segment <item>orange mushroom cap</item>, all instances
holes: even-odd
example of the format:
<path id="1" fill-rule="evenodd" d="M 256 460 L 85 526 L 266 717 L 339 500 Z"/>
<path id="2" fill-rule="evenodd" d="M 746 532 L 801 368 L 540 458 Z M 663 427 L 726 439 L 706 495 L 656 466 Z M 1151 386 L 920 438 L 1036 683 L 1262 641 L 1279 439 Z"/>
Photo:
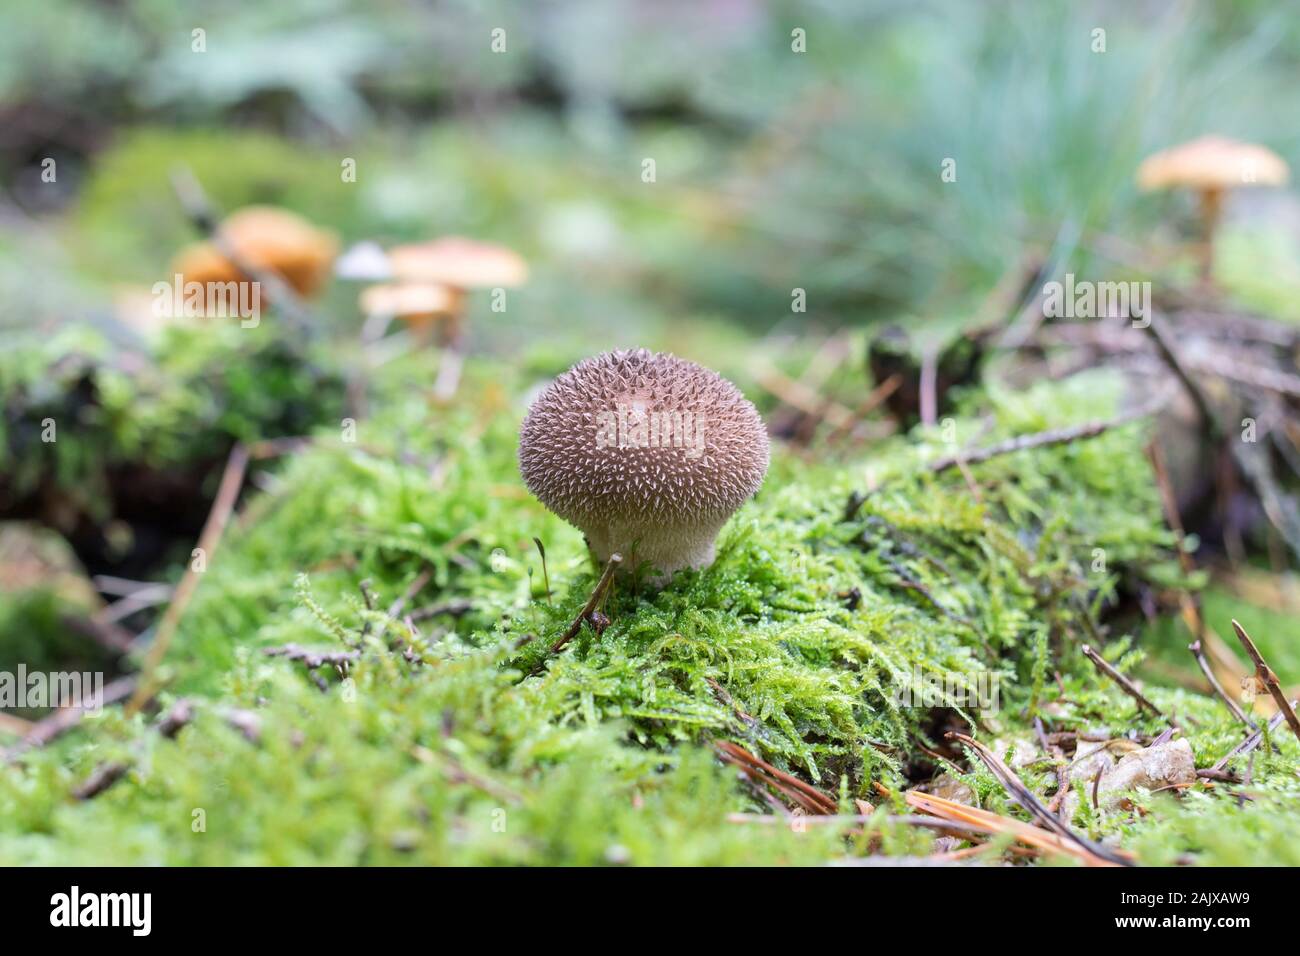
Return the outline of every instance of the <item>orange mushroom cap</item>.
<path id="1" fill-rule="evenodd" d="M 1215 136 L 1206 136 L 1153 154 L 1141 163 L 1136 174 L 1140 189 L 1149 190 L 1182 187 L 1208 191 L 1258 185 L 1283 185 L 1289 180 L 1289 167 L 1280 156 L 1266 147 Z"/>
<path id="2" fill-rule="evenodd" d="M 369 315 L 384 314 L 415 323 L 431 321 L 437 317 L 451 314 L 459 307 L 460 293 L 445 286 L 429 283 L 389 283 L 369 287 L 362 292 L 359 301 L 362 311 Z"/>
<path id="3" fill-rule="evenodd" d="M 461 289 L 475 289 L 518 286 L 527 280 L 528 268 L 524 259 L 512 250 L 502 246 L 456 237 L 447 237 L 427 242 L 397 246 L 388 252 L 393 274 L 399 280 L 440 284 Z"/>
<path id="4" fill-rule="evenodd" d="M 319 290 L 327 278 L 338 247 L 336 235 L 320 229 L 296 214 L 270 206 L 250 206 L 232 213 L 220 226 L 221 236 L 232 248 L 237 257 L 251 267 L 267 269 L 280 275 L 299 294 L 310 296 Z M 179 253 L 173 263 L 173 270 L 183 276 L 185 282 L 234 282 L 247 280 L 212 242 L 200 242 L 187 247 Z"/>

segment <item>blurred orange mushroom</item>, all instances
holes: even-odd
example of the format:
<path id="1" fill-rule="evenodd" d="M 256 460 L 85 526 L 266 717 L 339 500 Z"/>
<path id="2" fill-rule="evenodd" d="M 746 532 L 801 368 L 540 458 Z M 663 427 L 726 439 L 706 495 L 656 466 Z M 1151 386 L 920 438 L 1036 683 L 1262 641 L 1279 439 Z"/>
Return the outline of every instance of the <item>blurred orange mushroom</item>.
<path id="1" fill-rule="evenodd" d="M 332 233 L 320 229 L 296 214 L 270 206 L 250 206 L 235 212 L 221 223 L 218 233 L 239 263 L 250 269 L 264 269 L 275 273 L 300 295 L 311 298 L 325 283 L 338 250 L 337 238 Z M 173 261 L 173 271 L 181 276 L 185 283 L 220 283 L 248 281 L 251 277 L 245 275 L 212 241 L 194 243 L 182 250 Z"/>
<path id="2" fill-rule="evenodd" d="M 460 309 L 460 293 L 447 287 L 431 283 L 388 283 L 369 287 L 363 291 L 360 297 L 360 307 L 369 316 L 382 316 L 400 319 L 421 333 L 432 328 L 437 321 L 444 319 Z"/>
<path id="3" fill-rule="evenodd" d="M 1215 233 L 1221 213 L 1225 193 L 1232 188 L 1285 184 L 1289 178 L 1289 168 L 1281 157 L 1266 147 L 1215 136 L 1205 136 L 1151 155 L 1139 165 L 1136 183 L 1145 191 L 1174 188 L 1188 188 L 1199 194 L 1204 235 L 1201 259 L 1201 278 L 1208 283 L 1213 269 Z"/>
<path id="4" fill-rule="evenodd" d="M 393 276 L 399 280 L 436 283 L 460 290 L 515 287 L 526 281 L 528 274 L 527 264 L 521 256 L 506 247 L 458 237 L 447 237 L 427 242 L 397 246 L 390 250 L 389 255 Z"/>

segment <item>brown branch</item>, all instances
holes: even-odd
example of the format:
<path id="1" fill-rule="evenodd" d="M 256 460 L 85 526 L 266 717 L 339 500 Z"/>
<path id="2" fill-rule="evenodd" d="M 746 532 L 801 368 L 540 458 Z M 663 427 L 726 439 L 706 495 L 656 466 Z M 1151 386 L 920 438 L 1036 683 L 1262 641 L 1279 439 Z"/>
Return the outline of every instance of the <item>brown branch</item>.
<path id="1" fill-rule="evenodd" d="M 732 742 L 715 740 L 712 745 L 721 759 L 736 766 L 750 778 L 773 788 L 810 814 L 821 815 L 835 814 L 839 808 L 837 802 L 827 794 L 798 778 L 779 769 Z"/>
<path id="2" fill-rule="evenodd" d="M 774 366 L 764 362 L 753 369 L 753 375 L 759 385 L 789 406 L 819 422 L 826 421 L 836 433 L 853 428 L 857 420 L 853 411 L 834 399 L 824 396 L 815 388 L 803 381 L 792 378 Z"/>
<path id="3" fill-rule="evenodd" d="M 100 794 L 126 775 L 129 769 L 129 764 L 118 761 L 110 761 L 98 765 L 86 780 L 70 791 L 73 798 L 79 801 L 89 800 Z"/>
<path id="4" fill-rule="evenodd" d="M 1231 759 L 1237 756 L 1250 753 L 1262 742 L 1266 730 L 1262 728 L 1248 736 L 1220 759 L 1210 769 L 1218 771 L 1223 769 Z M 1267 723 L 1267 731 L 1272 732 L 1281 724 L 1284 718 L 1283 712 L 1279 710 Z M 1292 707 L 1300 706 L 1300 702 L 1292 702 Z"/>
<path id="5" fill-rule="evenodd" d="M 1224 703 L 1235 718 L 1250 728 L 1255 728 L 1256 724 L 1245 714 L 1237 703 L 1229 696 L 1216 678 L 1202 650 L 1202 642 L 1198 639 L 1187 647 L 1193 654 L 1200 668 L 1214 692 Z"/>
<path id="6" fill-rule="evenodd" d="M 412 580 L 402 595 L 398 597 L 388 609 L 387 613 L 390 618 L 398 618 L 406 604 L 418 594 L 428 582 L 432 575 L 432 569 L 426 567 Z"/>
<path id="7" fill-rule="evenodd" d="M 853 432 L 856 425 L 896 392 L 904 382 L 900 373 L 894 373 L 874 388 L 852 412 L 854 420 L 846 425 L 833 429 L 826 439 L 832 443 L 841 441 L 845 436 Z"/>
<path id="8" fill-rule="evenodd" d="M 920 419 L 922 424 L 928 427 L 936 423 L 938 403 L 937 390 L 939 351 L 938 346 L 927 346 L 922 349 L 919 377 Z"/>
<path id="9" fill-rule="evenodd" d="M 550 648 L 550 654 L 558 653 L 580 630 L 583 622 L 587 619 L 600 603 L 611 583 L 615 571 L 622 562 L 622 556 L 616 553 L 610 556 L 602 575 L 582 610 L 556 642 Z"/>
<path id="10" fill-rule="evenodd" d="M 428 606 L 412 611 L 408 616 L 411 621 L 419 621 L 445 614 L 457 619 L 473 610 L 473 604 L 470 600 L 459 599 Z"/>
<path id="11" fill-rule="evenodd" d="M 1012 799 L 1038 820 L 1043 827 L 1064 840 L 1068 841 L 1092 856 L 1108 863 L 1125 866 L 1132 866 L 1132 860 L 1111 849 L 1088 839 L 1076 833 L 1044 806 L 1011 769 L 986 746 L 965 734 L 950 732 L 944 736 L 958 741 L 971 749 L 997 778 Z"/>
<path id="12" fill-rule="evenodd" d="M 41 748 L 76 727 L 85 715 L 93 710 L 89 707 L 76 706 L 58 710 L 34 724 L 28 734 L 4 753 L 2 762 L 9 763 L 28 750 Z M 117 702 L 129 696 L 136 687 L 137 679 L 135 675 L 128 675 L 117 679 L 104 686 L 102 694 L 96 702 L 101 707 Z"/>
<path id="13" fill-rule="evenodd" d="M 34 723 L 25 719 L 0 711 L 0 731 L 18 737 L 23 737 L 30 733 L 34 727 Z"/>
<path id="14" fill-rule="evenodd" d="M 931 473 L 937 474 L 963 463 L 974 464 L 983 462 L 993 458 L 1026 450 L 1069 443 L 1099 436 L 1110 430 L 1130 423 L 1152 413 L 1156 408 L 1148 404 L 1107 420 L 1095 420 L 1068 427 L 1019 436 L 986 447 L 973 449 L 937 459 L 929 463 L 928 468 Z"/>
<path id="15" fill-rule="evenodd" d="M 1176 342 L 1165 326 L 1163 317 L 1152 310 L 1145 329 L 1153 339 L 1157 352 L 1192 400 L 1214 443 L 1218 445 L 1223 434 L 1221 426 L 1205 393 L 1191 375 Z"/>
<path id="16" fill-rule="evenodd" d="M 266 656 L 283 657 L 288 660 L 303 662 L 310 670 L 325 666 L 343 666 L 356 661 L 360 656 L 359 651 L 327 651 L 313 650 L 291 643 L 283 646 L 266 648 L 262 651 Z"/>
<path id="17" fill-rule="evenodd" d="M 1177 726 L 1176 722 L 1166 716 L 1140 692 L 1130 680 L 1102 658 L 1100 654 L 1091 647 L 1085 644 L 1081 649 L 1085 656 L 1104 674 L 1116 683 L 1142 707 L 1148 709 L 1156 716 L 1164 720 L 1172 726 Z"/>
<path id="18" fill-rule="evenodd" d="M 174 738 L 180 730 L 186 726 L 192 721 L 194 714 L 194 708 L 192 703 L 184 698 L 176 701 L 172 707 L 161 719 L 156 727 L 159 734 L 165 738 L 170 739 Z"/>
<path id="19" fill-rule="evenodd" d="M 561 649 L 578 634 L 584 621 L 588 621 L 606 594 L 612 581 L 614 572 L 622 562 L 621 554 L 616 553 L 611 555 L 602 574 L 585 605 L 566 630 L 528 674 L 529 678 L 541 672 L 548 657 Z M 534 639 L 536 635 L 529 634 L 516 643 L 515 650 L 524 647 Z"/>
<path id="20" fill-rule="evenodd" d="M 1252 640 L 1239 622 L 1233 619 L 1231 623 L 1236 635 L 1254 664 L 1257 678 L 1265 685 L 1295 735 L 1300 739 L 1300 722 L 1281 687 L 1276 675 L 1267 664 Z"/>
<path id="21" fill-rule="evenodd" d="M 138 711 L 157 691 L 156 673 L 165 655 L 199 583 L 199 575 L 192 560 L 188 565 L 159 624 L 158 629 L 145 660 L 140 682 L 126 708 L 128 716 Z M 241 442 L 232 448 L 210 511 L 197 543 L 206 564 L 215 551 L 236 504 L 250 458 L 248 450 Z"/>
<path id="22" fill-rule="evenodd" d="M 129 653 L 132 648 L 133 636 L 124 628 L 111 621 L 96 617 L 82 617 L 74 615 L 64 615 L 61 620 L 64 626 L 73 631 L 88 638 L 105 650 L 118 657 Z"/>

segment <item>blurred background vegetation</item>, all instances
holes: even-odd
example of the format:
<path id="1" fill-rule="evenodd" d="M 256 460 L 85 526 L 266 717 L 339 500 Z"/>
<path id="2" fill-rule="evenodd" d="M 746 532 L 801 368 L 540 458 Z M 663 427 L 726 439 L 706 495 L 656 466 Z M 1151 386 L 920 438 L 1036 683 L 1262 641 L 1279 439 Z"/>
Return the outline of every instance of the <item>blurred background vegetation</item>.
<path id="1" fill-rule="evenodd" d="M 1133 171 L 1151 152 L 1209 132 L 1265 144 L 1300 169 L 1300 20 L 1284 0 L 947 1 L 555 0 L 528 3 L 414 0 L 7 0 L 0 46 L 0 498 L 58 485 L 57 516 L 85 571 L 173 581 L 185 564 L 233 442 L 303 434 L 344 415 L 363 321 L 355 283 L 335 279 L 313 309 L 320 335 L 195 323 L 160 334 L 139 321 L 153 283 L 171 278 L 173 256 L 198 237 L 170 182 L 177 167 L 192 171 L 220 213 L 257 203 L 282 206 L 337 234 L 343 247 L 464 235 L 519 249 L 532 271 L 503 314 L 471 299 L 472 398 L 449 410 L 424 401 L 436 360 L 413 351 L 373 377 L 371 400 L 385 448 L 351 472 L 326 454 L 282 475 L 254 469 L 260 508 L 275 512 L 277 487 L 303 493 L 261 536 L 251 520 L 230 571 L 206 587 L 189 622 L 189 688 L 257 699 L 243 647 L 299 636 L 309 615 L 295 605 L 294 575 L 311 566 L 334 605 L 356 600 L 352 569 L 318 569 L 361 503 L 383 500 L 362 569 L 399 592 L 424 561 L 462 547 L 475 568 L 439 568 L 436 585 L 479 601 L 474 640 L 536 599 L 531 576 L 507 596 L 485 569 L 490 544 L 528 563 L 533 531 L 559 537 L 552 570 L 583 581 L 577 538 L 530 503 L 512 504 L 514 429 L 530 390 L 583 354 L 640 345 L 674 350 L 727 373 L 767 412 L 790 410 L 756 383 L 754 358 L 796 373 L 815 364 L 826 337 L 848 328 L 854 355 L 823 385 L 852 409 L 884 376 L 865 373 L 865 343 L 884 326 L 901 326 L 914 341 L 942 341 L 1019 312 L 1006 287 L 1020 272 L 1188 285 L 1196 270 L 1184 242 L 1198 227 L 1190 196 L 1138 193 Z M 1068 577 L 1093 520 L 1119 528 L 1106 543 L 1141 587 L 1165 587 L 1175 575 L 1155 508 L 1135 441 L 1122 465 L 1084 450 L 1086 495 L 1068 495 L 1074 452 L 1062 452 L 1051 474 L 1017 473 L 1002 483 L 1025 541 L 1060 522 L 1078 534 L 1053 568 Z M 1300 201 L 1288 190 L 1251 190 L 1233 198 L 1220 242 L 1216 281 L 1232 302 L 1300 323 Z M 0 589 L 0 666 L 16 658 L 53 667 L 104 651 L 67 634 L 67 607 L 104 612 L 85 582 L 46 573 L 66 558 L 8 560 L 0 537 L 0 567 L 37 569 L 20 601 Z M 1261 547 L 1205 593 L 1207 617 L 1244 619 L 1287 682 L 1300 680 L 1295 592 L 1250 577 L 1268 562 Z M 1106 413 L 1112 395 L 1089 379 L 1057 393 L 988 389 L 960 408 L 971 423 L 1019 434 Z M 1181 624 L 1151 614 L 1146 675 L 1202 691 Z M 800 447 L 778 451 L 777 473 L 843 491 L 863 473 L 861 457 L 832 479 Z M 448 492 L 426 488 L 440 459 L 463 442 L 470 450 Z M 43 445 L 33 424 L 47 417 L 84 424 L 75 440 Z M 141 487 L 141 464 L 170 482 L 135 501 L 110 489 Z M 151 606 L 130 616 L 136 657 L 155 623 Z M 772 579 L 796 588 L 805 568 L 782 552 Z M 49 772 L 53 808 L 73 781 L 63 768 Z M 1237 731 L 1229 722 L 1197 747 L 1224 750 Z M 817 613 L 839 614 L 841 597 L 823 587 Z M 917 449 L 938 447 L 933 431 L 912 430 Z M 697 704 L 726 726 L 704 684 Z M 28 829 L 56 832 L 39 807 Z M 474 680 L 500 680 L 495 659 Z"/>
<path id="2" fill-rule="evenodd" d="M 1138 197 L 1131 176 L 1144 154 L 1206 131 L 1260 142 L 1293 159 L 1300 147 L 1296 100 L 1300 26 L 1286 4 L 1261 2 L 983 3 L 581 2 L 542 3 L 289 0 L 272 6 L 163 0 L 19 0 L 8 5 L 0 50 L 0 173 L 6 186 L 0 240 L 0 323 L 15 329 L 104 305 L 106 295 L 165 276 L 172 253 L 192 235 L 166 180 L 177 163 L 192 168 L 222 210 L 262 201 L 284 205 L 354 241 L 419 239 L 435 233 L 462 233 L 514 245 L 537 266 L 506 322 L 484 323 L 482 336 L 503 345 L 572 333 L 598 346 L 636 341 L 646 327 L 720 319 L 761 330 L 791 322 L 791 289 L 807 289 L 806 323 L 837 326 L 886 318 L 918 324 L 967 316 L 1025 250 L 1046 251 L 1085 275 L 1101 234 L 1139 249 L 1175 233 L 1194 210 L 1175 197 Z M 1294 299 L 1242 274 L 1262 251 L 1234 254 L 1229 241 L 1223 281 L 1248 285 L 1256 298 Z M 1267 245 L 1295 292 L 1294 234 L 1300 215 L 1287 198 L 1289 234 Z M 40 162 L 57 161 L 57 185 L 40 181 Z M 957 182 L 939 178 L 946 157 L 957 160 Z M 339 176 L 342 159 L 356 159 L 356 183 Z M 205 30 L 206 53 L 191 52 L 194 29 Z M 655 159 L 657 182 L 641 180 L 645 158 Z M 492 52 L 492 30 L 504 29 L 506 52 Z M 1105 30 L 1105 52 L 1094 52 L 1096 29 Z M 791 50 L 801 29 L 807 52 Z"/>

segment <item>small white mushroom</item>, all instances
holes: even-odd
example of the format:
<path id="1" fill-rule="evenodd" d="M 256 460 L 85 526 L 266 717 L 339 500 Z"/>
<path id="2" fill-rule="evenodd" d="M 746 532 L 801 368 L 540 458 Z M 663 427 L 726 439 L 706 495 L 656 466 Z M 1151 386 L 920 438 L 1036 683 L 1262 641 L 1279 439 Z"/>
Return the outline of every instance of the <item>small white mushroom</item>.
<path id="1" fill-rule="evenodd" d="M 653 583 L 661 584 L 677 569 L 707 567 L 715 558 L 715 538 L 726 520 L 760 488 L 769 462 L 769 437 L 756 409 L 733 384 L 710 370 L 672 355 L 641 350 L 609 352 L 580 362 L 549 385 L 532 404 L 521 430 L 519 464 L 526 484 L 545 506 L 583 531 L 594 555 L 601 563 L 620 552 L 626 569 L 649 564 Z"/>

